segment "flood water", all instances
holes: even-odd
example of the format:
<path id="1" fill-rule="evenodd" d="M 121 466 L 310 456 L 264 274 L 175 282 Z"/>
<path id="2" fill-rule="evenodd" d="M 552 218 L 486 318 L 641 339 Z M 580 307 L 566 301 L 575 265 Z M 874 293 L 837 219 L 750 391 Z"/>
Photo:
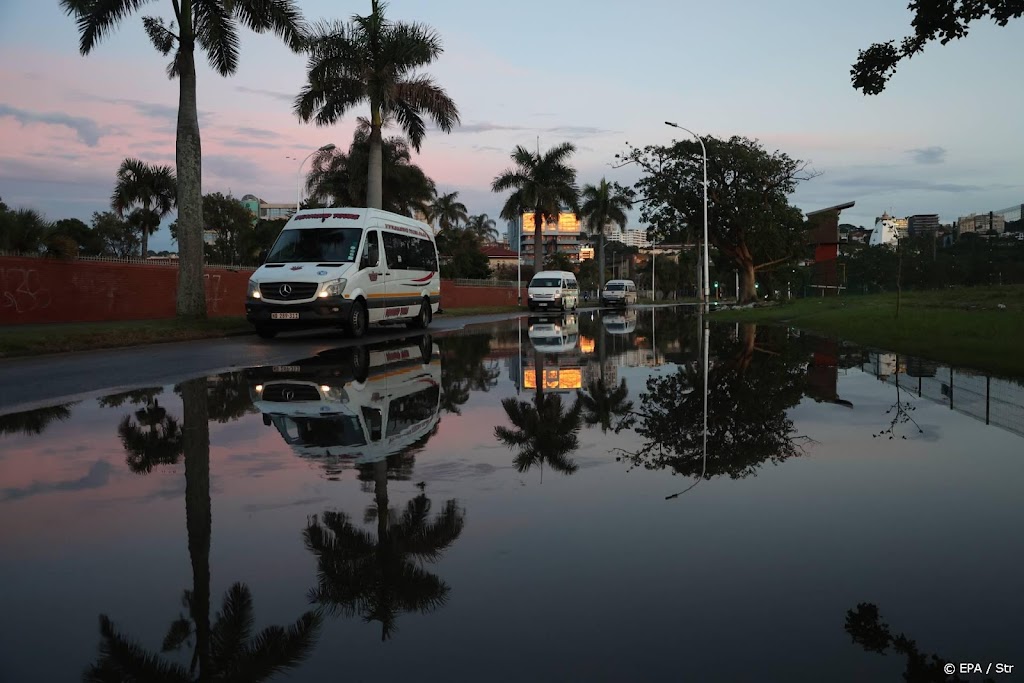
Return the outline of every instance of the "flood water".
<path id="1" fill-rule="evenodd" d="M 140 680 L 371 680 L 522 681 L 526 680 L 863 681 L 952 681 L 941 672 L 944 661 L 1016 664 L 1014 672 L 992 680 L 1021 680 L 1024 667 L 1024 385 L 776 328 L 711 324 L 691 313 L 668 308 L 511 321 L 457 333 L 326 352 L 312 358 L 0 416 L 0 681 L 68 681 L 134 670 Z"/>

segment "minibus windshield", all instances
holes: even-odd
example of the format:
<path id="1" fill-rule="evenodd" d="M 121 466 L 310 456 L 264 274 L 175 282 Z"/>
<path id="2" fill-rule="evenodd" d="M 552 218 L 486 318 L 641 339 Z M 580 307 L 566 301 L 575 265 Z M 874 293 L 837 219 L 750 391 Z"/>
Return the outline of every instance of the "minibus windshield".
<path id="1" fill-rule="evenodd" d="M 265 263 L 314 262 L 355 262 L 362 230 L 358 228 L 304 228 L 284 230 L 278 238 Z"/>

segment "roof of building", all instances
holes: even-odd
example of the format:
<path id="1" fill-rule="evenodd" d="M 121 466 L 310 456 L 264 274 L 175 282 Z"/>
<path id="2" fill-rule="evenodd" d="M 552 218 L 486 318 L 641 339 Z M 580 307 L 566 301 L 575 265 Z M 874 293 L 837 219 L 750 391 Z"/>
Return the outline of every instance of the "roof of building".
<path id="1" fill-rule="evenodd" d="M 504 246 L 499 244 L 486 244 L 481 247 L 481 252 L 489 258 L 516 258 L 520 255 L 515 251 L 511 250 Z"/>
<path id="2" fill-rule="evenodd" d="M 855 205 L 855 201 L 844 203 L 810 212 L 806 214 L 807 217 L 831 211 L 841 211 L 845 209 L 851 208 Z"/>

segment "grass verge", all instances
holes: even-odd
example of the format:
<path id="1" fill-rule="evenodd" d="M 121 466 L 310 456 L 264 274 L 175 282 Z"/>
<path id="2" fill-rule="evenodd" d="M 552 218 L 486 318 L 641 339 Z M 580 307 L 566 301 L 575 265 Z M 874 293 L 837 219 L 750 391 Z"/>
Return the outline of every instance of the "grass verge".
<path id="1" fill-rule="evenodd" d="M 86 323 L 59 323 L 43 325 L 27 325 L 0 330 L 0 357 L 27 356 L 62 352 L 113 348 L 155 343 L 223 337 L 253 331 L 251 327 L 243 317 L 219 317 L 204 320 L 182 321 L 177 319 Z"/>
<path id="2" fill-rule="evenodd" d="M 896 318 L 896 295 L 892 294 L 799 300 L 787 304 L 743 310 L 727 310 L 714 313 L 712 320 L 780 324 L 822 333 L 861 344 L 914 355 L 960 367 L 980 369 L 1003 375 L 1024 376 L 1024 357 L 1020 341 L 1024 332 L 1024 285 L 903 293 L 899 314 Z"/>

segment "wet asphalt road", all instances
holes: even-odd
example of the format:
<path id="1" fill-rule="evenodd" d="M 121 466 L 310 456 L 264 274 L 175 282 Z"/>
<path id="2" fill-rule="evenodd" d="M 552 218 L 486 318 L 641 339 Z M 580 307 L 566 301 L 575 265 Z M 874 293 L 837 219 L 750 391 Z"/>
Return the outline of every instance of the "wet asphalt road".
<path id="1" fill-rule="evenodd" d="M 177 383 L 200 375 L 210 375 L 253 366 L 286 364 L 297 359 L 310 357 L 327 349 L 356 345 L 357 341 L 346 337 L 338 330 L 285 333 L 267 342 L 251 335 L 115 349 L 55 354 L 46 356 L 0 360 L 0 414 L 14 412 L 52 405 L 56 400 L 71 401 L 98 394 Z M 523 314 L 503 314 L 459 317 L 437 316 L 427 332 L 437 335 L 473 325 L 514 319 Z M 364 344 L 403 338 L 414 334 L 404 327 L 383 327 L 370 330 L 358 343 Z"/>

